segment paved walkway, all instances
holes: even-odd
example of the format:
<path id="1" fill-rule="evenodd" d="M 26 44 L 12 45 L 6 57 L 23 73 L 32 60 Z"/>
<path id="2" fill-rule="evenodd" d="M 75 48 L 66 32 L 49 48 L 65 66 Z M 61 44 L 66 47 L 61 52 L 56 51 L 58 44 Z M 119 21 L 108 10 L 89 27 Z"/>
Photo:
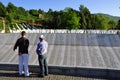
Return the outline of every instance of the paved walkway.
<path id="1" fill-rule="evenodd" d="M 47 76 L 43 78 L 36 76 L 39 74 L 37 73 L 32 73 L 30 77 L 20 77 L 18 76 L 16 71 L 12 71 L 0 70 L 0 80 L 106 80 L 104 79 L 99 78 L 85 77 L 80 77 L 74 76 L 60 75 L 54 74 L 50 74 Z"/>

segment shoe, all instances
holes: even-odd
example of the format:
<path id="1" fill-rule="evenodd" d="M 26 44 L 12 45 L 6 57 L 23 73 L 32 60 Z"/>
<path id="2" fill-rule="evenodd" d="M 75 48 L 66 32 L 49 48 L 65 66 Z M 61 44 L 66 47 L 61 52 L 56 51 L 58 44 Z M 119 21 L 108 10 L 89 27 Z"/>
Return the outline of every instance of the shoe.
<path id="1" fill-rule="evenodd" d="M 17 72 L 19 73 L 17 73 L 19 77 L 25 76 L 24 75 L 24 71 L 22 71 L 22 73 Z"/>
<path id="2" fill-rule="evenodd" d="M 23 70 L 22 73 L 23 76 L 25 74 Z"/>
<path id="3" fill-rule="evenodd" d="M 48 76 L 48 74 L 45 74 L 45 76 Z"/>
<path id="4" fill-rule="evenodd" d="M 46 76 L 39 74 L 38 77 L 40 77 L 44 78 Z"/>
<path id="5" fill-rule="evenodd" d="M 30 71 L 28 75 L 25 75 L 25 77 L 30 77 L 30 76 L 32 73 Z"/>

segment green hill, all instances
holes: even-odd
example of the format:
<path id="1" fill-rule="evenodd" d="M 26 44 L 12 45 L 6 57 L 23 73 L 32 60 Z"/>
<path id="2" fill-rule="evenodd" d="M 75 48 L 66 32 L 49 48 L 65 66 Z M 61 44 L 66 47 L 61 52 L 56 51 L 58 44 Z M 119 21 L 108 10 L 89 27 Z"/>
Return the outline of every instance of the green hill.
<path id="1" fill-rule="evenodd" d="M 111 18 L 109 19 L 113 19 L 117 21 L 120 20 L 120 17 L 119 16 L 115 16 L 107 14 L 101 13 L 96 13 L 99 14 L 103 14 L 105 16 Z"/>

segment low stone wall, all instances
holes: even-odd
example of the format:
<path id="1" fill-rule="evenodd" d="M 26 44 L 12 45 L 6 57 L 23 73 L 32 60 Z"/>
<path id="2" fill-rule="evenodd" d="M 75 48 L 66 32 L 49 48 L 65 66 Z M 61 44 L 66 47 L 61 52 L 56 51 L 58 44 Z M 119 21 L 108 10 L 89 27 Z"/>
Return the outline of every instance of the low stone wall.
<path id="1" fill-rule="evenodd" d="M 119 77 L 120 73 L 120 70 L 111 69 L 99 68 L 94 68 L 80 67 L 73 67 L 65 66 L 67 67 L 61 66 L 51 66 L 47 67 L 49 68 L 49 74 L 58 74 L 63 75 L 74 76 L 81 77 L 79 76 L 88 77 L 93 77 L 93 78 L 97 77 L 107 79 L 120 79 L 120 75 Z M 17 71 L 18 69 L 18 64 L 0 64 L 0 70 L 11 70 L 9 71 L 13 70 Z M 34 74 L 34 72 L 38 73 L 39 72 L 39 68 L 38 65 L 29 65 L 29 69 L 31 73 L 32 71 Z"/>

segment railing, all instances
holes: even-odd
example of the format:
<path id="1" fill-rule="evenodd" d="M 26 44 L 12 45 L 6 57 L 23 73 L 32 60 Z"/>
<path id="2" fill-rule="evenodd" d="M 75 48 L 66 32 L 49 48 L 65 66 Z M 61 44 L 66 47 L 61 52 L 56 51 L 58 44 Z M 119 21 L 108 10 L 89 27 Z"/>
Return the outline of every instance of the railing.
<path id="1" fill-rule="evenodd" d="M 28 33 L 76 33 L 89 34 L 120 34 L 120 30 L 74 30 L 60 29 L 55 29 L 57 30 L 51 29 L 36 29 L 38 30 L 34 29 L 32 30 L 28 29 L 24 29 L 25 32 L 26 31 Z M 13 30 L 12 29 L 11 33 L 20 33 L 20 32 L 24 30 Z"/>

